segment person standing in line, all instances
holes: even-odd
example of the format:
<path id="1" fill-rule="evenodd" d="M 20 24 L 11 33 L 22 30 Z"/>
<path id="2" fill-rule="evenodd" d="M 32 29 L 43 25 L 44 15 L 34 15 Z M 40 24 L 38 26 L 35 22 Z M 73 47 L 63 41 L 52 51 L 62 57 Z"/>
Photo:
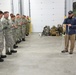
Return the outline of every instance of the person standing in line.
<path id="1" fill-rule="evenodd" d="M 4 12 L 4 17 L 2 21 L 4 32 L 5 39 L 6 45 L 6 53 L 7 55 L 11 55 L 12 53 L 16 53 L 18 51 L 13 50 L 13 45 L 15 44 L 12 36 L 12 28 L 11 30 L 12 26 L 10 23 L 10 20 L 8 19 L 9 17 L 9 12 L 7 11 Z"/>
<path id="2" fill-rule="evenodd" d="M 17 37 L 16 30 L 17 28 L 15 20 L 15 15 L 11 15 L 10 18 L 11 16 L 10 23 L 11 23 L 13 27 L 12 28 L 12 35 L 15 43 L 13 47 L 16 48 L 18 48 L 17 43 L 16 45 Z"/>
<path id="3" fill-rule="evenodd" d="M 27 16 L 26 19 L 27 19 L 26 30 L 26 36 L 30 35 L 29 34 L 30 28 L 30 24 L 31 22 L 29 16 Z"/>
<path id="4" fill-rule="evenodd" d="M 22 18 L 22 41 L 25 41 L 25 37 L 26 35 L 25 36 L 26 32 L 25 33 L 27 21 L 25 18 L 25 15 L 23 15 Z"/>
<path id="5" fill-rule="evenodd" d="M 18 42 L 19 44 L 22 40 L 22 21 L 21 16 L 22 15 L 18 14 L 16 16 L 16 24 L 18 28 L 17 27 L 16 33 L 17 31 Z"/>
<path id="6" fill-rule="evenodd" d="M 4 46 L 4 41 L 3 30 L 3 26 L 1 21 L 2 15 L 3 17 L 3 13 L 4 12 L 0 11 L 0 62 L 3 62 L 5 60 L 2 58 L 6 58 L 6 55 L 2 55 L 2 53 Z"/>

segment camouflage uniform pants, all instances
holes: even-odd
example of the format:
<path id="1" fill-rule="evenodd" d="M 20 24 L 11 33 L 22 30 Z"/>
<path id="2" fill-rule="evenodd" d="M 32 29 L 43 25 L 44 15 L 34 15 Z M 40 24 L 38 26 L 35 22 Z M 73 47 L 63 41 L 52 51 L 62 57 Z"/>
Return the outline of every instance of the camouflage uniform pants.
<path id="1" fill-rule="evenodd" d="M 4 46 L 4 37 L 2 33 L 0 33 L 0 56 L 1 56 Z"/>
<path id="2" fill-rule="evenodd" d="M 17 36 L 18 40 L 22 39 L 22 27 L 20 26 L 19 25 L 16 31 L 17 32 Z"/>
<path id="3" fill-rule="evenodd" d="M 6 30 L 5 34 L 5 38 L 6 46 L 6 52 L 10 51 L 9 50 L 10 47 L 10 50 L 13 50 L 13 46 L 15 43 L 11 32 L 7 32 Z"/>
<path id="4" fill-rule="evenodd" d="M 26 24 L 26 34 L 29 34 L 30 24 L 28 24 L 30 23 Z"/>
<path id="5" fill-rule="evenodd" d="M 3 42 L 0 42 L 0 56 L 1 56 L 4 46 Z"/>
<path id="6" fill-rule="evenodd" d="M 16 28 L 12 29 L 12 32 L 13 38 L 16 44 L 17 38 L 16 29 L 14 29 Z"/>
<path id="7" fill-rule="evenodd" d="M 25 25 L 22 25 L 22 38 L 25 38 L 25 29 L 26 31 Z"/>

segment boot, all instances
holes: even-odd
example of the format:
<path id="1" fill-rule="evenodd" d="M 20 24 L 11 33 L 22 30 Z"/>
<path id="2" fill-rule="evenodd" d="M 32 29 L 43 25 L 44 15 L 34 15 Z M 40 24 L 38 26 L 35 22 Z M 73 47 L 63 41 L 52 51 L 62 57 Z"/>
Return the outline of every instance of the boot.
<path id="1" fill-rule="evenodd" d="M 73 54 L 73 50 L 70 50 L 69 54 Z"/>
<path id="2" fill-rule="evenodd" d="M 0 56 L 0 62 L 3 62 L 4 61 Z"/>
<path id="3" fill-rule="evenodd" d="M 69 51 L 67 50 L 64 50 L 60 52 L 65 53 Z"/>
<path id="4" fill-rule="evenodd" d="M 17 51 L 13 50 L 11 50 L 11 53 L 17 53 Z"/>
<path id="5" fill-rule="evenodd" d="M 13 47 L 14 49 L 18 48 L 18 45 L 17 47 L 15 43 Z"/>
<path id="6" fill-rule="evenodd" d="M 6 52 L 7 55 L 12 55 L 12 52 Z"/>
<path id="7" fill-rule="evenodd" d="M 25 41 L 25 38 L 22 38 L 22 41 Z"/>
<path id="8" fill-rule="evenodd" d="M 1 58 L 6 58 L 8 56 L 4 55 L 1 55 Z"/>

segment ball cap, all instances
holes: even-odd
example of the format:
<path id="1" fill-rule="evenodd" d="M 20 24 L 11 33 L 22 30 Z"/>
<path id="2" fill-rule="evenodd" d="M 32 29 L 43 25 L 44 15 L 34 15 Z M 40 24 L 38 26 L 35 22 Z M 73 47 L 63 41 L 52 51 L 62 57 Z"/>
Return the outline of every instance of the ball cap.
<path id="1" fill-rule="evenodd" d="M 69 11 L 68 14 L 73 14 L 73 11 Z"/>

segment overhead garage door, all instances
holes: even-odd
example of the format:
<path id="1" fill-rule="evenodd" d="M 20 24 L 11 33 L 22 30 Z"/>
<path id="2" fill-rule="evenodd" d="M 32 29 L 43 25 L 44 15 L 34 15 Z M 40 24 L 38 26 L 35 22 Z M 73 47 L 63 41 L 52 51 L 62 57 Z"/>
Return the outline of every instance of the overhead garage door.
<path id="1" fill-rule="evenodd" d="M 65 8 L 65 0 L 30 0 L 31 5 L 30 3 L 31 7 L 30 5 L 31 9 L 30 7 L 31 13 L 31 17 L 33 28 L 33 32 L 42 32 L 42 30 L 45 25 L 49 25 L 51 28 L 53 25 L 62 24 L 64 18 Z"/>

